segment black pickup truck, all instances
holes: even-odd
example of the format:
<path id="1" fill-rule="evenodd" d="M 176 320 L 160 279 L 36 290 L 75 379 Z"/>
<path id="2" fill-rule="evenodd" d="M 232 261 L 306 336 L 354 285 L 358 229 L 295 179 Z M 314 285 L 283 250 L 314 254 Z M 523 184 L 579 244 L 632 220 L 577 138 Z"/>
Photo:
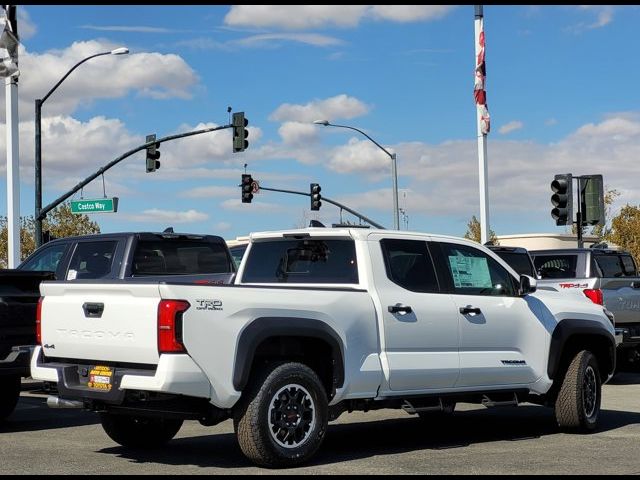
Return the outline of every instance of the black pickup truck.
<path id="1" fill-rule="evenodd" d="M 45 280 L 72 280 L 77 281 L 103 279 L 130 281 L 180 277 L 180 281 L 204 284 L 226 284 L 232 281 L 236 267 L 225 241 L 219 236 L 172 233 L 114 233 L 62 238 L 54 240 L 42 246 L 20 264 L 16 270 L 0 270 L 0 421 L 11 414 L 19 398 L 21 377 L 30 376 L 29 363 L 32 347 L 36 342 L 36 318 L 40 283 Z"/>

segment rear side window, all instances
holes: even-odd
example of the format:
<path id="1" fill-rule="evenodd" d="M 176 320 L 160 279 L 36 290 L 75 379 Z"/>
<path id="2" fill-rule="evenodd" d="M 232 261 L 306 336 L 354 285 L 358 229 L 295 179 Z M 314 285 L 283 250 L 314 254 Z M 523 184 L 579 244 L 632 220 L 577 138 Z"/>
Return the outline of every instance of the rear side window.
<path id="1" fill-rule="evenodd" d="M 246 260 L 242 281 L 246 283 L 303 283 L 358 284 L 358 272 L 354 240 L 322 240 L 306 239 L 304 240 L 293 240 L 258 242 L 253 244 Z"/>
<path id="2" fill-rule="evenodd" d="M 625 275 L 628 276 L 637 276 L 637 272 L 635 264 L 633 258 L 629 255 L 622 255 L 621 257 L 623 265 Z"/>
<path id="3" fill-rule="evenodd" d="M 536 255 L 534 259 L 534 263 L 537 270 L 542 278 L 575 278 L 576 276 L 577 255 L 565 254 L 560 254 L 556 255 Z"/>
<path id="4" fill-rule="evenodd" d="M 595 258 L 597 264 L 601 271 L 604 278 L 616 278 L 625 276 L 623 264 L 621 257 L 617 255 L 596 255 Z"/>
<path id="5" fill-rule="evenodd" d="M 132 267 L 132 274 L 136 276 L 163 275 L 212 274 L 219 273 L 228 273 L 234 271 L 225 245 L 218 243 L 196 239 L 170 238 L 159 240 L 140 240 L 137 244 Z"/>
<path id="6" fill-rule="evenodd" d="M 106 277 L 111 273 L 114 255 L 117 245 L 117 241 L 97 241 L 95 242 L 79 242 L 76 248 L 70 263 L 67 276 L 67 280 L 80 279 L 97 279 Z"/>
<path id="7" fill-rule="evenodd" d="M 433 264 L 427 248 L 426 241 L 384 239 L 381 243 L 388 278 L 396 284 L 408 290 L 416 292 L 427 292 L 436 293 L 440 291 Z"/>

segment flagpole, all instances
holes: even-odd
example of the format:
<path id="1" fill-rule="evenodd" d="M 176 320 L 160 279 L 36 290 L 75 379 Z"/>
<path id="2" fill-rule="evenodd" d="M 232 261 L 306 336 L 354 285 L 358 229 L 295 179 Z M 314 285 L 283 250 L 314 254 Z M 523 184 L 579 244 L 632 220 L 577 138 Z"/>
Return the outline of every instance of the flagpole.
<path id="1" fill-rule="evenodd" d="M 489 241 L 489 229 L 488 184 L 487 145 L 487 135 L 490 129 L 489 116 L 486 100 L 485 81 L 486 70 L 485 67 L 485 44 L 483 20 L 483 5 L 475 5 L 475 50 L 476 64 L 474 94 L 476 102 L 477 120 L 478 155 L 479 177 L 481 242 L 483 244 Z"/>
<path id="2" fill-rule="evenodd" d="M 0 40 L 0 47 L 6 49 L 10 58 L 3 60 L 4 68 L 2 75 L 5 79 L 6 125 L 6 155 L 7 177 L 7 219 L 8 241 L 7 264 L 8 268 L 15 268 L 19 265 L 21 258 L 20 231 L 20 188 L 19 165 L 19 130 L 18 107 L 18 42 L 16 5 L 3 5 L 5 12 L 5 25 Z"/>

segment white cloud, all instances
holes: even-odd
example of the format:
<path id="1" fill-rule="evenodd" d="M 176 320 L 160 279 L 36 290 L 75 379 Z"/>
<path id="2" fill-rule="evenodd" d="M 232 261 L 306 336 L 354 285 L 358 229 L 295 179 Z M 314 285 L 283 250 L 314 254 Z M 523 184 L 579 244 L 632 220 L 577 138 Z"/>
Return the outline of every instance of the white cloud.
<path id="1" fill-rule="evenodd" d="M 509 133 L 523 128 L 524 124 L 520 121 L 511 121 L 504 125 L 499 128 L 499 133 L 502 134 L 507 134 Z"/>
<path id="2" fill-rule="evenodd" d="M 329 26 L 346 27 L 353 27 L 357 25 L 369 6 L 361 5 L 336 6 L 332 5 L 295 5 L 291 6 L 281 5 L 234 5 L 224 19 L 225 24 L 232 26 L 257 27 L 273 27 L 289 29 L 309 29 Z"/>
<path id="3" fill-rule="evenodd" d="M 298 5 L 291 6 L 281 5 L 234 5 L 225 18 L 225 24 L 232 26 L 255 27 L 265 27 L 302 30 L 325 27 L 356 27 L 363 19 L 370 18 L 376 20 L 387 20 L 397 22 L 411 22 L 440 19 L 454 7 L 450 6 L 426 5 Z"/>
<path id="4" fill-rule="evenodd" d="M 614 8 L 616 7 L 610 6 L 582 5 L 578 7 L 583 11 L 594 12 L 596 16 L 596 20 L 590 23 L 582 22 L 567 28 L 568 31 L 578 34 L 585 31 L 604 27 L 610 24 L 613 20 Z"/>
<path id="5" fill-rule="evenodd" d="M 228 231 L 231 229 L 232 225 L 228 222 L 220 221 L 222 222 L 217 222 L 213 227 L 213 232 L 223 232 Z"/>
<path id="6" fill-rule="evenodd" d="M 448 5 L 375 5 L 371 7 L 370 14 L 375 18 L 383 20 L 387 20 L 404 23 L 409 22 L 415 22 L 425 20 L 436 20 L 442 18 L 451 11 L 455 7 Z"/>
<path id="7" fill-rule="evenodd" d="M 206 187 L 202 187 L 194 188 L 182 193 L 180 196 L 190 198 L 205 198 L 228 197 L 234 197 L 238 195 L 240 191 L 240 189 L 236 187 L 208 186 Z M 233 177 L 239 177 L 237 173 Z"/>
<path id="8" fill-rule="evenodd" d="M 37 27 L 32 21 L 27 11 L 24 7 L 20 6 L 16 9 L 17 13 L 18 33 L 21 41 L 27 40 L 33 37 L 37 32 Z"/>
<path id="9" fill-rule="evenodd" d="M 391 160 L 389 156 L 368 140 L 359 140 L 355 138 L 351 138 L 347 145 L 336 148 L 331 154 L 328 168 L 339 173 L 344 173 L 363 172 L 371 174 L 382 174 L 390 171 Z"/>
<path id="10" fill-rule="evenodd" d="M 345 94 L 341 94 L 324 100 L 314 100 L 304 105 L 290 104 L 286 103 L 277 108 L 269 117 L 270 120 L 281 121 L 313 122 L 320 119 L 332 121 L 336 119 L 351 119 L 368 113 L 370 107 L 355 97 L 351 97 Z"/>
<path id="11" fill-rule="evenodd" d="M 168 223 L 172 224 L 177 223 L 188 223 L 201 222 L 209 219 L 209 215 L 208 214 L 191 209 L 187 211 L 173 211 L 157 209 L 144 210 L 141 214 L 130 215 L 126 214 L 121 215 L 123 219 L 133 222 L 158 223 Z"/>
<path id="12" fill-rule="evenodd" d="M 247 47 L 262 45 L 267 45 L 271 46 L 275 43 L 283 41 L 302 43 L 314 46 L 323 47 L 343 45 L 343 41 L 334 37 L 330 37 L 325 35 L 296 33 L 289 34 L 272 33 L 268 34 L 263 34 L 255 35 L 239 40 L 232 42 L 235 44 Z"/>
<path id="13" fill-rule="evenodd" d="M 318 126 L 309 123 L 291 122 L 286 122 L 281 125 L 278 131 L 284 143 L 284 144 L 294 146 L 308 146 L 317 143 L 319 137 L 318 134 Z"/>
<path id="14" fill-rule="evenodd" d="M 135 33 L 178 33 L 181 31 L 176 30 L 158 27 L 142 26 L 121 26 L 117 25 L 105 26 L 88 25 L 84 25 L 79 28 L 98 31 L 122 32 Z"/>
<path id="15" fill-rule="evenodd" d="M 101 98 L 114 98 L 123 97 L 132 92 L 155 98 L 191 98 L 191 89 L 198 83 L 198 78 L 194 70 L 179 56 L 172 54 L 148 53 L 141 52 L 124 55 L 107 55 L 89 60 L 78 67 L 52 94 L 43 105 L 43 117 L 54 115 L 70 114 L 82 104 Z M 32 119 L 34 114 L 34 99 L 41 98 L 78 62 L 98 52 L 108 51 L 123 46 L 101 41 L 76 42 L 63 50 L 53 50 L 43 53 L 32 53 L 20 46 L 20 69 L 19 110 L 23 119 L 28 118 Z M 0 119 L 4 121 L 5 111 L 1 108 Z M 4 99 L 4 89 L 0 90 L 0 99 Z"/>

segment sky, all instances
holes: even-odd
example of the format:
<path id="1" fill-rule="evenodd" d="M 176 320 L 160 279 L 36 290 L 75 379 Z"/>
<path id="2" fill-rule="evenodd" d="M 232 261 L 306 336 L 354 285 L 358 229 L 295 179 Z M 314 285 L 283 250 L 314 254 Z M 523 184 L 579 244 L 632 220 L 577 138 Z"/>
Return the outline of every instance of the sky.
<path id="1" fill-rule="evenodd" d="M 309 197 L 262 190 L 248 203 L 241 203 L 240 176 L 248 172 L 262 187 L 309 192 L 309 183 L 320 183 L 322 194 L 389 228 L 393 227 L 392 177 L 390 156 L 354 130 L 313 124 L 316 119 L 360 129 L 397 157 L 400 229 L 463 236 L 473 215 L 479 218 L 480 206 L 476 109 L 473 96 L 475 61 L 474 6 L 323 6 L 230 6 L 18 5 L 19 59 L 20 215 L 34 215 L 34 100 L 43 97 L 77 62 L 96 53 L 127 46 L 130 54 L 100 56 L 80 65 L 42 105 L 43 207 L 115 158 L 144 143 L 147 134 L 162 137 L 231 123 L 229 111 L 244 112 L 249 122 L 248 150 L 234 153 L 230 128 L 161 144 L 160 169 L 146 174 L 144 151 L 130 156 L 72 198 L 119 197 L 118 213 L 90 214 L 103 231 L 161 231 L 170 226 L 181 232 L 218 234 L 229 240 L 256 231 L 304 227 L 314 218 L 328 225 L 357 218 L 324 201 L 319 212 L 311 211 Z M 498 235 L 565 232 L 551 219 L 550 184 L 555 174 L 603 174 L 605 187 L 619 191 L 613 214 L 626 204 L 640 205 L 640 119 L 637 26 L 640 22 L 640 6 L 493 6 L 484 6 L 487 101 L 492 123 L 487 142 L 490 228 Z M 0 108 L 0 215 L 7 215 L 5 110 Z"/>

